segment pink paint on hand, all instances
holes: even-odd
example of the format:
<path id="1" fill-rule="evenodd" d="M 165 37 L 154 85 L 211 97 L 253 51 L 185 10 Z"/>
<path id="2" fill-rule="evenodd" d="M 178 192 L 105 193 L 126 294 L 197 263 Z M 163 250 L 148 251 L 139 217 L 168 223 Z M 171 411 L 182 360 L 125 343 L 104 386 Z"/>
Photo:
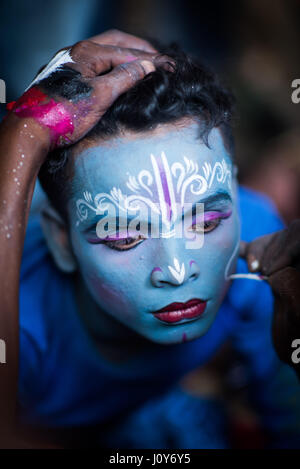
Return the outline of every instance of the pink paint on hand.
<path id="1" fill-rule="evenodd" d="M 124 63 L 127 63 L 137 60 L 138 58 L 134 56 L 127 56 L 125 57 L 124 58 Z"/>
<path id="2" fill-rule="evenodd" d="M 33 118 L 40 124 L 49 128 L 52 144 L 57 145 L 61 139 L 68 140 L 67 134 L 72 134 L 74 130 L 73 122 L 70 113 L 62 103 L 59 103 L 50 98 L 37 88 L 33 87 L 26 92 L 24 94 L 18 101 L 11 103 L 6 107 L 20 117 L 26 117 Z"/>

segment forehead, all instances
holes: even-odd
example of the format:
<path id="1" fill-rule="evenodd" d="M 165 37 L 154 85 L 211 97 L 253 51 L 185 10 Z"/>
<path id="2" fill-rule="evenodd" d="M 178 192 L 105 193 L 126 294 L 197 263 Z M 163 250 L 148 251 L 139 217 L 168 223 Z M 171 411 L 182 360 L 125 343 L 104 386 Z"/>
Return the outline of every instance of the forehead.
<path id="1" fill-rule="evenodd" d="M 213 167 L 217 162 L 225 161 L 231 170 L 231 159 L 224 145 L 222 135 L 218 129 L 213 129 L 209 135 L 208 146 L 199 138 L 199 128 L 195 123 L 185 127 L 173 127 L 162 126 L 161 131 L 139 135 L 119 137 L 112 139 L 108 143 L 95 145 L 85 149 L 75 158 L 74 165 L 73 193 L 77 195 L 82 190 L 109 192 L 114 187 L 128 187 L 131 178 L 134 187 L 135 179 L 147 174 L 155 172 L 155 168 L 161 172 L 166 172 L 166 161 L 169 169 L 175 169 L 177 163 L 188 165 L 188 161 L 197 164 L 200 169 L 207 163 Z"/>

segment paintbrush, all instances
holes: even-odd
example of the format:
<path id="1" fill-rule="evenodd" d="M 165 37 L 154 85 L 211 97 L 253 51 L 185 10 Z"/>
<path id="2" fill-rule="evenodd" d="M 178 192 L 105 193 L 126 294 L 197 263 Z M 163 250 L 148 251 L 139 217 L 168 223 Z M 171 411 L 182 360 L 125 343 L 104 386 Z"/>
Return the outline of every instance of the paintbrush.
<path id="1" fill-rule="evenodd" d="M 244 274 L 240 273 L 241 274 L 233 274 L 228 277 L 228 278 L 233 280 L 238 279 L 250 279 L 260 281 L 264 281 L 268 280 L 268 277 L 263 275 L 248 273 Z"/>

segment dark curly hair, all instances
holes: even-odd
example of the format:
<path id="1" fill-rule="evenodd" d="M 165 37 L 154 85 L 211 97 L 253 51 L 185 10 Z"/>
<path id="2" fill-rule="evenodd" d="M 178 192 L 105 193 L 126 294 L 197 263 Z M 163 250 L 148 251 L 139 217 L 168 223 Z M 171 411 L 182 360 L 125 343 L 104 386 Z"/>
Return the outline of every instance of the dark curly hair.
<path id="1" fill-rule="evenodd" d="M 233 109 L 234 100 L 232 95 L 220 82 L 216 75 L 190 56 L 186 55 L 178 46 L 173 45 L 167 48 L 160 48 L 160 52 L 171 57 L 175 63 L 173 71 L 162 68 L 158 68 L 143 79 L 117 99 L 88 134 L 83 138 L 93 141 L 99 138 L 114 136 L 118 134 L 120 130 L 128 130 L 137 132 L 153 130 L 158 124 L 171 123 L 185 117 L 191 118 L 197 121 L 199 125 L 199 136 L 208 146 L 208 135 L 213 128 L 217 127 L 221 130 L 225 146 L 233 159 L 234 153 L 234 145 L 232 131 Z M 50 153 L 39 174 L 39 180 L 53 206 L 66 218 L 67 214 L 63 208 L 69 194 L 69 180 L 73 177 L 70 163 L 72 151 L 76 144 L 64 149 L 59 149 Z M 41 84 L 50 92 L 57 91 L 69 98 L 75 99 L 90 91 L 89 87 L 83 85 L 77 72 L 72 71 L 74 77 L 64 85 L 64 70 Z M 69 77 L 71 71 L 65 71 Z"/>

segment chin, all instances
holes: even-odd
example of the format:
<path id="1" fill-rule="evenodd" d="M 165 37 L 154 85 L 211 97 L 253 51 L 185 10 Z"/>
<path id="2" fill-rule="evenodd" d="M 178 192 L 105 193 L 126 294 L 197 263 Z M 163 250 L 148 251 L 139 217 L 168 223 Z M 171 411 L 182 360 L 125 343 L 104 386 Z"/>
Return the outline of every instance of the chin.
<path id="1" fill-rule="evenodd" d="M 176 325 L 170 325 L 162 323 L 155 324 L 155 328 L 149 328 L 146 333 L 145 330 L 136 332 L 153 343 L 167 345 L 178 344 L 195 340 L 205 335 L 213 323 L 219 308 L 210 304 L 210 308 L 207 310 L 206 314 L 201 317 L 189 322 L 179 323 Z"/>

